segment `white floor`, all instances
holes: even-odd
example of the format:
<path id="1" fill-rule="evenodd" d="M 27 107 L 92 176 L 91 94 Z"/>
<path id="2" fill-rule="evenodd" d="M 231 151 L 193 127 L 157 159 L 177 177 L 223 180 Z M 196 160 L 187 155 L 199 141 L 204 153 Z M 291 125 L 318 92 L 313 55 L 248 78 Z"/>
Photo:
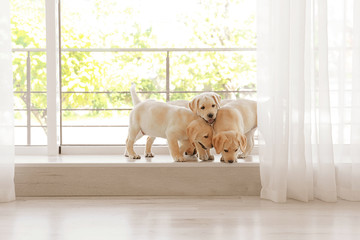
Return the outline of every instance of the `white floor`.
<path id="1" fill-rule="evenodd" d="M 339 203 L 326 203 L 319 201 L 304 203 L 290 200 L 287 204 L 278 204 L 259 199 L 258 197 L 225 198 L 163 197 L 159 198 L 139 197 L 115 197 L 113 198 L 20 198 L 15 202 L 0 204 L 0 240 L 66 240 L 97 239 L 112 240 L 139 239 L 143 240 L 150 239 L 160 240 L 193 239 L 219 240 L 226 239 L 272 239 L 276 240 L 287 239 L 329 239 L 360 239 L 360 203 L 339 200 Z"/>

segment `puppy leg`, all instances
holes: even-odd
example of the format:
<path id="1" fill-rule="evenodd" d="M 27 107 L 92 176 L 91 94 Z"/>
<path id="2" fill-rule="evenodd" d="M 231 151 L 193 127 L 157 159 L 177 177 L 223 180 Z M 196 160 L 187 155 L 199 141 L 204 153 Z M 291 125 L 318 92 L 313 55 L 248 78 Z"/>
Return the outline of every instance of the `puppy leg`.
<path id="1" fill-rule="evenodd" d="M 143 134 L 140 132 L 139 132 L 136 137 L 134 141 L 135 142 L 139 139 L 145 135 Z M 125 149 L 125 154 L 124 152 L 125 157 L 129 157 L 129 155 L 126 147 Z"/>
<path id="2" fill-rule="evenodd" d="M 253 148 L 254 144 L 254 134 L 256 130 L 257 129 L 254 129 L 252 130 L 245 134 L 245 135 L 247 139 L 247 145 L 245 150 L 246 151 L 242 153 L 237 156 L 239 158 L 246 158 L 251 152 Z"/>
<path id="3" fill-rule="evenodd" d="M 148 137 L 146 143 L 145 157 L 147 158 L 151 158 L 154 157 L 153 153 L 151 151 L 152 145 L 156 138 L 154 137 Z"/>
<path id="4" fill-rule="evenodd" d="M 207 157 L 208 155 L 208 160 L 214 160 L 214 155 L 211 155 L 210 150 L 211 149 L 207 149 L 206 151 Z"/>
<path id="5" fill-rule="evenodd" d="M 172 156 L 174 160 L 174 161 L 179 162 L 184 162 L 185 160 L 183 156 L 183 155 L 180 154 L 180 151 L 177 139 L 172 137 L 168 136 L 168 142 L 170 153 Z"/>
<path id="6" fill-rule="evenodd" d="M 140 127 L 136 126 L 132 126 L 128 128 L 130 129 L 129 130 L 128 137 L 126 141 L 126 146 L 127 152 L 129 156 L 130 159 L 140 159 L 141 157 L 134 152 L 133 146 L 140 131 Z"/>
<path id="7" fill-rule="evenodd" d="M 207 151 L 204 149 L 202 147 L 199 143 L 195 142 L 196 149 L 198 153 L 199 159 L 205 161 L 209 160 L 209 156 L 207 155 Z"/>

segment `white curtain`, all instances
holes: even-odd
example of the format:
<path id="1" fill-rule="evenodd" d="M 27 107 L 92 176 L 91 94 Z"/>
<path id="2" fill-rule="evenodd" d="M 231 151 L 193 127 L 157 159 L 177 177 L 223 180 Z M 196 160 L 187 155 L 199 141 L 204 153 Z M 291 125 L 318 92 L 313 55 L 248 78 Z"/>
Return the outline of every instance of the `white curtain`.
<path id="1" fill-rule="evenodd" d="M 258 117 L 260 166 L 262 190 L 261 197 L 277 202 L 284 202 L 289 198 L 306 201 L 316 198 L 330 202 L 337 201 L 338 197 L 354 201 L 360 201 L 360 1 L 354 0 L 258 0 L 257 18 L 258 22 L 257 36 L 258 62 Z"/>
<path id="2" fill-rule="evenodd" d="M 10 23 L 10 12 L 9 1 L 0 1 L 0 202 L 5 202 L 15 200 L 14 179 L 14 142 L 13 133 L 14 129 L 13 112 L 13 93 L 12 77 L 11 46 Z"/>

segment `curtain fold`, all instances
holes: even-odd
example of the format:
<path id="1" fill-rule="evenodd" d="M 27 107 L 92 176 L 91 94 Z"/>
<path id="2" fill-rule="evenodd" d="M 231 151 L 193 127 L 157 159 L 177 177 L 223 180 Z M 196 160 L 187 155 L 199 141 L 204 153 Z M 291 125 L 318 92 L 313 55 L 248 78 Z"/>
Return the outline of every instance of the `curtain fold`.
<path id="1" fill-rule="evenodd" d="M 260 197 L 278 202 L 285 202 L 288 197 L 306 202 L 315 198 L 330 202 L 336 201 L 338 197 L 350 200 L 359 200 L 360 174 L 360 119 L 359 38 L 360 10 L 358 1 L 314 0 L 295 1 L 281 0 L 257 0 L 258 38 L 258 83 L 258 115 L 260 167 L 262 188 Z"/>
<path id="2" fill-rule="evenodd" d="M 13 96 L 12 74 L 11 47 L 10 22 L 10 12 L 9 1 L 0 1 L 0 202 L 7 202 L 15 199 L 14 178 L 14 129 Z"/>
<path id="3" fill-rule="evenodd" d="M 338 170 L 337 168 L 339 185 L 338 184 L 339 197 L 349 200 L 356 201 L 360 201 L 360 1 L 354 1 L 353 10 L 353 30 L 352 53 L 353 51 L 352 60 L 352 72 L 351 87 L 352 85 L 351 94 L 352 95 L 351 102 L 351 134 L 349 154 L 344 156 L 343 157 L 347 163 L 339 165 Z M 348 156 L 349 160 L 346 159 Z"/>

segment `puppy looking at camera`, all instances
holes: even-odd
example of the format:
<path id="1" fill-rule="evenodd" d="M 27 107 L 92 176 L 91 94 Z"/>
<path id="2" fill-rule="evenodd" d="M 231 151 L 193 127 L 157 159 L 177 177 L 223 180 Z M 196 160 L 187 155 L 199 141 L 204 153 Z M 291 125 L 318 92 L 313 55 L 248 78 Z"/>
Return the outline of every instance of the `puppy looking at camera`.
<path id="1" fill-rule="evenodd" d="M 152 100 L 148 100 L 141 102 L 136 94 L 135 85 L 132 85 L 131 92 L 134 108 L 130 113 L 128 137 L 126 141 L 126 147 L 128 156 L 133 159 L 138 159 L 141 157 L 135 153 L 133 147 L 135 141 L 144 135 L 147 135 L 151 137 L 159 137 L 166 138 L 168 142 L 170 153 L 174 160 L 180 162 L 185 161 L 183 154 L 184 150 L 191 143 L 189 141 L 198 143 L 206 149 L 210 149 L 212 146 L 212 128 L 205 121 L 194 114 L 188 109 Z M 178 141 L 183 142 L 183 148 L 179 149 Z"/>
<path id="2" fill-rule="evenodd" d="M 205 120 L 208 124 L 213 124 L 216 118 L 218 109 L 220 108 L 220 104 L 221 98 L 218 94 L 211 92 L 205 92 L 207 93 L 202 93 L 193 98 L 189 103 L 189 107 L 191 111 Z"/>
<path id="3" fill-rule="evenodd" d="M 257 105 L 255 101 L 241 99 L 234 100 L 226 104 L 218 111 L 216 120 L 214 124 L 214 131 L 213 144 L 217 154 L 222 154 L 221 161 L 232 163 L 236 161 L 237 157 L 244 158 L 251 152 L 254 144 L 254 133 L 257 127 Z M 241 150 L 242 154 L 237 154 Z"/>
<path id="4" fill-rule="evenodd" d="M 184 107 L 188 107 L 192 112 L 202 118 L 211 126 L 215 121 L 218 109 L 220 108 L 221 98 L 218 94 L 211 92 L 207 92 L 196 96 L 190 101 L 183 100 L 179 100 L 168 102 L 167 104 Z M 210 148 L 206 148 L 198 142 L 190 139 L 191 146 L 188 147 L 185 152 L 186 155 L 193 155 L 198 152 L 199 159 L 204 161 L 209 160 L 214 160 L 214 156 L 210 154 Z M 148 137 L 146 144 L 146 156 L 153 157 L 151 150 L 152 145 L 155 139 L 154 137 Z M 188 134 L 189 134 L 196 129 L 188 129 Z"/>

